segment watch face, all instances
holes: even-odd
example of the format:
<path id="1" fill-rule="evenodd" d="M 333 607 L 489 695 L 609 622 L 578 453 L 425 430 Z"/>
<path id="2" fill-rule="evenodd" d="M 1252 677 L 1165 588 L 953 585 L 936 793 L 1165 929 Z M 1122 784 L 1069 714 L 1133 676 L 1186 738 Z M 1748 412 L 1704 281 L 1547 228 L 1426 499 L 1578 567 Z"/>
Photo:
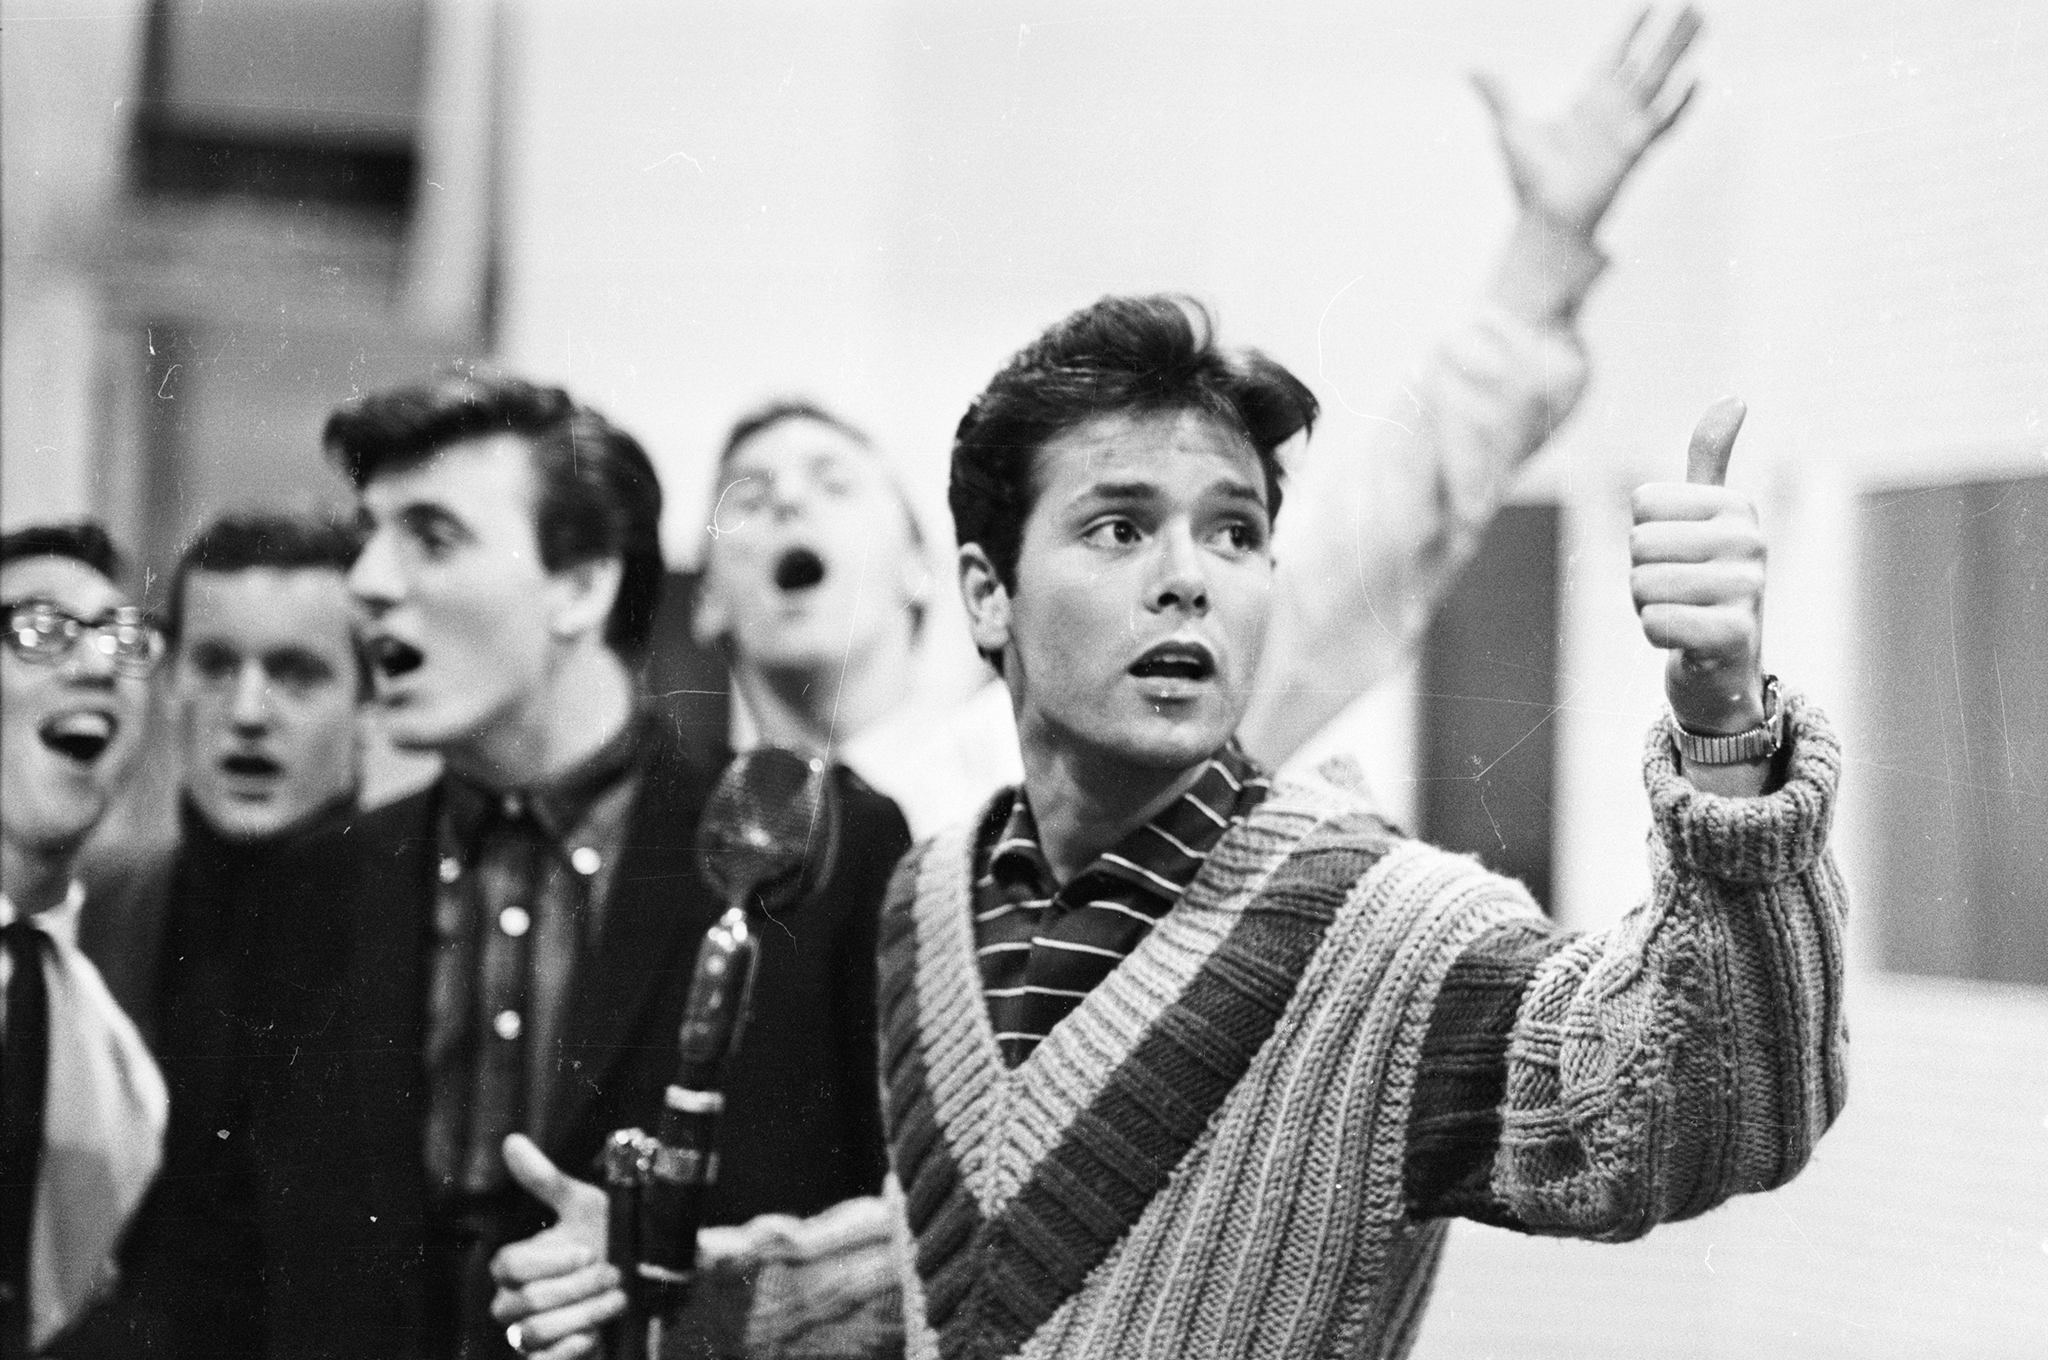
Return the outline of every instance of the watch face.
<path id="1" fill-rule="evenodd" d="M 1764 680 L 1764 718 L 1758 726 L 1747 731 L 1731 735 L 1709 736 L 1691 733 L 1679 728 L 1678 740 L 1681 752 L 1689 762 L 1706 765 L 1726 765 L 1752 762 L 1775 755 L 1783 740 L 1783 718 L 1779 683 L 1776 677 L 1765 675 Z"/>

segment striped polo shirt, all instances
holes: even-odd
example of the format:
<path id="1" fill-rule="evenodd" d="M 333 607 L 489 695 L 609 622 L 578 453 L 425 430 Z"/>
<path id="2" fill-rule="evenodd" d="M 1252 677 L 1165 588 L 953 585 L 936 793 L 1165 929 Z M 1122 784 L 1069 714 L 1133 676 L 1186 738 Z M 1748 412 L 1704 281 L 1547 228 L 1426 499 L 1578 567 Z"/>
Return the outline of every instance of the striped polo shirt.
<path id="1" fill-rule="evenodd" d="M 1246 816 L 1266 795 L 1269 783 L 1234 741 L 1206 763 L 1190 787 L 1164 810 L 1093 861 L 1064 886 L 1058 886 L 1040 846 L 1035 821 L 1022 788 L 1013 793 L 1006 810 L 999 800 L 978 836 L 975 855 L 974 932 L 985 999 L 1004 1061 L 1013 1068 L 1127 956 L 1179 899 L 1226 828 Z"/>

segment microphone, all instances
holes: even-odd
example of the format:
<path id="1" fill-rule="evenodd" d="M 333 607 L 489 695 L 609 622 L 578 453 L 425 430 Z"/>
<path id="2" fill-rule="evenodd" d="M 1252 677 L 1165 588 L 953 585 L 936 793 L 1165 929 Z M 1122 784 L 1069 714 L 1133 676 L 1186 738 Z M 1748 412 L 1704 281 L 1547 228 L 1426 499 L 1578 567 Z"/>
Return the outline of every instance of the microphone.
<path id="1" fill-rule="evenodd" d="M 768 916 L 812 897 L 829 877 L 837 857 L 840 819 L 829 770 L 823 759 L 806 759 L 782 748 L 762 747 L 737 755 L 714 789 L 700 822 L 698 857 L 699 875 L 727 902 L 727 909 L 707 935 L 700 951 L 679 1036 L 679 1070 L 671 1092 L 716 1088 L 723 1064 L 739 1046 L 758 947 L 749 918 L 750 903 Z"/>
<path id="2" fill-rule="evenodd" d="M 715 1145 L 728 1069 L 742 1041 L 760 949 L 752 911 L 767 915 L 798 906 L 827 882 L 837 857 L 841 822 L 827 762 L 770 746 L 737 755 L 715 788 L 700 819 L 698 865 L 701 876 L 726 902 L 726 909 L 700 944 L 679 1030 L 677 1074 L 667 1091 L 656 1138 L 634 1128 L 613 1133 L 599 1161 L 610 1199 L 609 1255 L 625 1277 L 630 1309 L 615 1352 L 632 1360 L 648 1352 L 645 1322 L 675 1301 L 696 1266 L 696 1240 L 704 1198 L 717 1176 Z"/>

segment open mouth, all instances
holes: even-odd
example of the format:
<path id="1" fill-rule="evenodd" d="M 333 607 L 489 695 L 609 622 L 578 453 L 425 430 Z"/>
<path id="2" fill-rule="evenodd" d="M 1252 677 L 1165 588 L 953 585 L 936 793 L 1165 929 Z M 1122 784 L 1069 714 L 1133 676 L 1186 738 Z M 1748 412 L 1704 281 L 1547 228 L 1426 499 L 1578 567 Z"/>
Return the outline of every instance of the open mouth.
<path id="1" fill-rule="evenodd" d="M 1127 669 L 1130 675 L 1142 679 L 1170 679 L 1201 682 L 1211 677 L 1216 669 L 1215 657 L 1205 645 L 1191 642 L 1165 642 L 1150 648 Z"/>
<path id="2" fill-rule="evenodd" d="M 282 768 L 276 761 L 264 756 L 252 754 L 232 754 L 221 758 L 220 767 L 231 775 L 263 778 L 274 777 L 282 773 Z"/>
<path id="3" fill-rule="evenodd" d="M 825 563 L 819 555 L 809 548 L 797 547 L 787 551 L 777 560 L 774 571 L 774 582 L 778 589 L 788 592 L 810 588 L 822 582 L 826 574 Z"/>
<path id="4" fill-rule="evenodd" d="M 379 674 L 388 679 L 396 679 L 418 668 L 424 661 L 424 653 L 409 644 L 389 636 L 379 636 L 366 643 L 371 662 Z"/>
<path id="5" fill-rule="evenodd" d="M 80 764 L 92 764 L 111 744 L 118 726 L 110 714 L 97 711 L 84 711 L 58 715 L 47 720 L 38 727 L 38 736 L 47 747 Z"/>

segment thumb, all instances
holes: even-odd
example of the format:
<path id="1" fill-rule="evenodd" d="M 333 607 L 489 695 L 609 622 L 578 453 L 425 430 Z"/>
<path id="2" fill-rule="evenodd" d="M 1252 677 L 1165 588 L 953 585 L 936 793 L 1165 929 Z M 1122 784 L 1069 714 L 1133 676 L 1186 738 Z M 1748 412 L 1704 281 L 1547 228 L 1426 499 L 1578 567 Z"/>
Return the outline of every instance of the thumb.
<path id="1" fill-rule="evenodd" d="M 507 1169 L 519 1185 L 560 1216 L 566 1213 L 574 1201 L 577 1183 L 563 1172 L 525 1134 L 513 1133 L 505 1138 L 502 1151 Z"/>
<path id="2" fill-rule="evenodd" d="M 1686 481 L 1692 484 L 1723 485 L 1736 437 L 1746 417 L 1746 405 L 1739 397 L 1729 396 L 1718 400 L 1709 407 L 1696 425 L 1689 444 Z"/>
<path id="3" fill-rule="evenodd" d="M 1511 98 L 1500 78 L 1490 72 L 1474 71 L 1469 76 L 1470 82 L 1488 109 L 1498 130 L 1504 134 L 1506 128 L 1513 120 L 1514 112 Z"/>

